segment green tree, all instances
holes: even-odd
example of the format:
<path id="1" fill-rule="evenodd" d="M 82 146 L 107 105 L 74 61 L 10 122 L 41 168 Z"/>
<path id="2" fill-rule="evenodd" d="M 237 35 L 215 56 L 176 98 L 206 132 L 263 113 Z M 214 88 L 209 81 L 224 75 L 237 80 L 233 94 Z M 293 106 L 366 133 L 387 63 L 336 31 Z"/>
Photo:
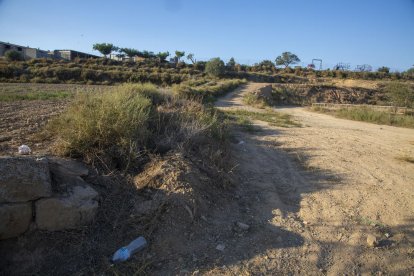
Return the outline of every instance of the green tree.
<path id="1" fill-rule="evenodd" d="M 176 62 L 177 64 L 184 55 L 185 57 L 185 53 L 184 51 L 180 51 L 176 50 L 175 52 L 175 56 Z"/>
<path id="2" fill-rule="evenodd" d="M 414 67 L 409 69 L 405 72 L 406 75 L 410 77 L 414 77 Z"/>
<path id="3" fill-rule="evenodd" d="M 205 72 L 209 75 L 215 77 L 219 77 L 223 75 L 225 71 L 225 67 L 224 63 L 221 59 L 217 57 L 212 59 L 207 62 L 205 68 Z"/>
<path id="4" fill-rule="evenodd" d="M 97 43 L 93 45 L 93 50 L 97 50 L 98 51 L 103 55 L 106 57 L 112 53 L 113 52 L 117 51 L 119 48 L 110 43 Z"/>
<path id="5" fill-rule="evenodd" d="M 136 50 L 138 49 L 128 48 L 122 48 L 121 47 L 120 52 L 123 53 L 130 58 L 132 58 L 136 56 L 139 56 L 140 55 L 140 51 Z"/>
<path id="6" fill-rule="evenodd" d="M 407 84 L 399 82 L 392 82 L 386 86 L 385 91 L 388 97 L 391 101 L 394 106 L 410 107 L 414 107 L 414 87 L 409 84 Z"/>
<path id="7" fill-rule="evenodd" d="M 259 66 L 266 67 L 274 67 L 274 63 L 270 60 L 264 60 L 260 62 L 259 65 Z"/>
<path id="8" fill-rule="evenodd" d="M 376 71 L 381 72 L 388 74 L 390 72 L 390 68 L 385 66 L 381 66 L 383 67 L 377 68 L 379 69 Z"/>
<path id="9" fill-rule="evenodd" d="M 141 54 L 142 54 L 142 57 L 147 58 L 153 58 L 157 56 L 151 51 L 143 50 Z"/>
<path id="10" fill-rule="evenodd" d="M 195 65 L 196 61 L 194 57 L 194 54 L 192 53 L 190 53 L 187 55 L 187 59 L 191 61 L 193 65 L 194 63 Z"/>
<path id="11" fill-rule="evenodd" d="M 13 50 L 6 52 L 5 57 L 8 59 L 6 60 L 13 61 L 18 61 L 23 60 L 23 58 L 20 52 Z"/>
<path id="12" fill-rule="evenodd" d="M 290 53 L 292 52 L 283 52 L 282 55 L 277 57 L 275 61 L 277 66 L 283 65 L 286 69 L 289 65 L 294 64 L 300 62 L 300 60 L 297 55 Z"/>
<path id="13" fill-rule="evenodd" d="M 167 51 L 168 52 L 160 52 L 156 55 L 158 58 L 160 63 L 163 62 L 165 62 L 167 57 L 171 54 Z"/>
<path id="14" fill-rule="evenodd" d="M 236 64 L 235 60 L 232 56 L 227 63 L 226 66 L 227 67 L 233 70 L 236 65 Z"/>

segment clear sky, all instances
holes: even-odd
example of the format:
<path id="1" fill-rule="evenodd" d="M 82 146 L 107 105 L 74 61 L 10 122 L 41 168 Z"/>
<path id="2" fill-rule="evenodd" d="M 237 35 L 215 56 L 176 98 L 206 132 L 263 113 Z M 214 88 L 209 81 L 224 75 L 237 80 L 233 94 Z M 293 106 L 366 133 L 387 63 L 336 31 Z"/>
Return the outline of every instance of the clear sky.
<path id="1" fill-rule="evenodd" d="M 284 51 L 289 51 L 298 55 L 304 65 L 310 63 L 313 58 L 321 58 L 326 66 L 331 67 L 338 62 L 350 63 L 352 68 L 360 64 L 369 64 L 375 67 L 384 65 L 400 71 L 407 69 L 414 65 L 414 0 L 242 0 L 119 0 L 115 1 L 93 0 L 0 0 L 0 41 L 8 42 L 47 50 L 62 49 L 71 49 L 94 53 L 91 46 L 97 42 L 109 42 L 121 47 L 127 47 L 156 52 L 182 50 L 193 53 L 197 59 L 204 60 L 218 56 L 227 61 L 231 56 L 241 63 L 252 63 L 267 59 L 273 60 Z"/>

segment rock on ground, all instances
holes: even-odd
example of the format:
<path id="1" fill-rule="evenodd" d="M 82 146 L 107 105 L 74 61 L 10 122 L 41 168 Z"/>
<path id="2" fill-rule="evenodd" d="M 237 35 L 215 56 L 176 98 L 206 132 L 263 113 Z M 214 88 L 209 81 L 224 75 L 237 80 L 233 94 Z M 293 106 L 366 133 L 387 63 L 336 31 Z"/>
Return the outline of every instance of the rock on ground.
<path id="1" fill-rule="evenodd" d="M 263 85 L 263 86 L 253 91 L 253 95 L 254 94 L 259 98 L 263 98 L 263 99 L 271 101 L 272 99 L 272 85 Z"/>
<path id="2" fill-rule="evenodd" d="M 23 233 L 28 229 L 32 219 L 32 204 L 29 202 L 25 203 L 16 203 L 4 204 L 0 205 L 0 240 L 18 236 Z"/>
<path id="3" fill-rule="evenodd" d="M 75 228 L 88 223 L 92 221 L 98 208 L 98 202 L 97 200 L 98 194 L 95 190 L 85 183 L 85 185 L 79 185 L 70 188 L 68 194 L 65 196 L 60 196 L 38 200 L 35 205 L 36 211 L 36 224 L 39 229 L 53 231 Z M 79 176 L 78 178 L 78 183 L 83 181 Z"/>
<path id="4" fill-rule="evenodd" d="M 367 237 L 367 245 L 370 247 L 374 247 L 378 246 L 379 243 L 377 237 L 371 234 L 370 233 Z"/>
<path id="5" fill-rule="evenodd" d="M 13 157 L 0 157 L 0 203 L 21 202 L 25 202 L 43 197 L 48 197 L 52 195 L 51 182 L 48 161 L 45 159 L 39 159 L 23 157 L 19 158 Z"/>
<path id="6" fill-rule="evenodd" d="M 82 163 L 75 160 L 70 159 L 66 159 L 53 157 L 49 157 L 48 159 L 49 161 L 50 169 L 52 173 L 69 175 L 78 176 L 87 176 L 89 172 L 88 168 Z"/>

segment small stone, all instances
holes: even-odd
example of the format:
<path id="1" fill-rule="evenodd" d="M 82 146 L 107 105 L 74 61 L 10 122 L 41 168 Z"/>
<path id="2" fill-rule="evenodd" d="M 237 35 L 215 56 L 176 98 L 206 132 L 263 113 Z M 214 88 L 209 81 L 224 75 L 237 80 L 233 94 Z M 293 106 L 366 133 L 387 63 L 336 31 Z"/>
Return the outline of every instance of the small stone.
<path id="1" fill-rule="evenodd" d="M 367 237 L 367 243 L 369 247 L 374 247 L 378 246 L 378 241 L 376 237 L 374 235 L 370 234 Z"/>
<path id="2" fill-rule="evenodd" d="M 21 155 L 27 155 L 31 153 L 31 150 L 29 146 L 25 145 L 22 145 L 18 147 L 18 153 Z"/>
<path id="3" fill-rule="evenodd" d="M 237 226 L 241 229 L 243 230 L 247 230 L 251 227 L 250 226 L 246 224 L 241 222 L 237 222 Z"/>
<path id="4" fill-rule="evenodd" d="M 386 233 L 384 234 L 386 238 L 389 238 L 390 236 L 390 234 L 388 233 Z"/>
<path id="5" fill-rule="evenodd" d="M 216 246 L 216 250 L 222 251 L 223 252 L 225 248 L 225 245 L 223 244 L 219 244 Z"/>

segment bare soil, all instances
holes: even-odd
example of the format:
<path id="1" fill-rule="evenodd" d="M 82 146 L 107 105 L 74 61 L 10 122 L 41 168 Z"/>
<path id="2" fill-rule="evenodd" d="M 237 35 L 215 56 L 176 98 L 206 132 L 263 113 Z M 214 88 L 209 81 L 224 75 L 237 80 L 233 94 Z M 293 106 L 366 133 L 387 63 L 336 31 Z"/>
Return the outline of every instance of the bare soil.
<path id="1" fill-rule="evenodd" d="M 291 114 L 304 127 L 284 128 L 272 127 L 262 122 L 255 122 L 264 130 L 256 134 L 238 132 L 238 139 L 244 143 L 235 146 L 233 150 L 239 162 L 238 172 L 243 180 L 241 184 L 241 190 L 255 191 L 259 200 L 250 202 L 255 217 L 268 215 L 268 226 L 283 229 L 282 240 L 289 240 L 289 236 L 296 236 L 299 242 L 287 247 L 272 246 L 248 261 L 268 274 L 279 273 L 285 274 L 289 272 L 311 274 L 357 274 L 384 273 L 403 275 L 414 271 L 414 165 L 397 159 L 400 155 L 414 156 L 414 130 L 372 124 L 339 119 L 326 115 L 313 113 L 299 106 L 290 108 L 276 108 L 277 111 Z M 258 84 L 251 84 L 243 90 L 235 92 L 217 103 L 220 108 L 243 108 L 242 95 L 254 89 Z M 380 246 L 373 248 L 369 247 L 366 241 L 369 234 L 376 235 Z"/>
<path id="2" fill-rule="evenodd" d="M 287 128 L 276 127 L 260 121 L 253 122 L 261 131 L 250 133 L 235 129 L 231 145 L 224 149 L 200 138 L 189 150 L 171 153 L 161 157 L 154 157 L 142 172 L 131 181 L 120 176 L 91 174 L 87 180 L 101 193 L 100 207 L 95 223 L 82 229 L 52 233 L 29 232 L 21 237 L 0 242 L 0 273 L 20 275 L 34 274 L 45 275 L 118 275 L 129 274 L 170 275 L 382 275 L 386 274 L 409 275 L 414 272 L 414 164 L 397 159 L 401 154 L 414 156 L 414 130 L 344 120 L 294 107 L 275 109 L 290 114 L 303 126 Z M 139 235 L 143 235 L 149 240 L 149 247 L 125 263 L 111 265 L 109 259 L 114 251 Z M 221 109 L 246 109 L 260 112 L 260 109 L 244 106 L 241 96 L 264 84 L 249 84 L 219 100 L 215 105 Z M 223 149 L 233 157 L 224 171 L 214 164 L 215 158 L 222 161 Z M 368 234 L 375 235 L 380 243 L 375 248 L 367 245 Z"/>
<path id="3" fill-rule="evenodd" d="M 1 113 L 0 118 L 0 155 L 16 155 L 19 146 L 23 144 L 28 144 L 34 153 L 43 153 L 48 152 L 49 143 L 38 136 L 37 135 L 47 123 L 50 119 L 64 111 L 70 100 L 65 99 L 61 100 L 42 100 L 26 101 L 0 102 L 0 109 Z"/>

